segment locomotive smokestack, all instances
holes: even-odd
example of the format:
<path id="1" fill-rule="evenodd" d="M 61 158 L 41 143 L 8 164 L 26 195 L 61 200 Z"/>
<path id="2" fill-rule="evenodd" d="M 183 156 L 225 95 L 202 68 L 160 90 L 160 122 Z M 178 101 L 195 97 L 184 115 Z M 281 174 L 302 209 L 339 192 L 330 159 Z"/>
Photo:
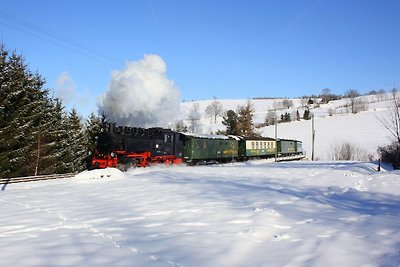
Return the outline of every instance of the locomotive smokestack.
<path id="1" fill-rule="evenodd" d="M 171 123 L 178 114 L 180 106 L 180 95 L 178 90 L 173 81 L 168 79 L 166 75 L 166 64 L 160 56 L 156 55 L 145 55 L 143 60 L 132 62 L 127 62 L 123 70 L 118 70 L 113 72 L 107 92 L 100 96 L 98 102 L 99 114 L 106 114 L 109 121 L 115 121 L 119 125 L 146 127 L 164 127 Z"/>

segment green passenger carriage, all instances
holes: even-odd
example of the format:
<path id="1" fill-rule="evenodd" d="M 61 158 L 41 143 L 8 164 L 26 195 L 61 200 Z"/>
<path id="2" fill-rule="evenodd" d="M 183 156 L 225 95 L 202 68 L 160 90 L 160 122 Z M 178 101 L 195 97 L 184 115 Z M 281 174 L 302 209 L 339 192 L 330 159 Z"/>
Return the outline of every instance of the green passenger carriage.
<path id="1" fill-rule="evenodd" d="M 230 161 L 238 157 L 238 140 L 234 138 L 229 138 L 225 136 L 215 135 L 197 135 L 185 134 L 184 143 L 184 160 L 189 163 L 194 163 L 203 161 L 207 162 L 212 161 L 216 161 L 221 162 Z"/>
<path id="2" fill-rule="evenodd" d="M 303 153 L 302 144 L 302 142 L 297 140 L 283 139 L 279 139 L 278 142 L 278 150 L 280 155 L 282 156 L 299 155 Z"/>

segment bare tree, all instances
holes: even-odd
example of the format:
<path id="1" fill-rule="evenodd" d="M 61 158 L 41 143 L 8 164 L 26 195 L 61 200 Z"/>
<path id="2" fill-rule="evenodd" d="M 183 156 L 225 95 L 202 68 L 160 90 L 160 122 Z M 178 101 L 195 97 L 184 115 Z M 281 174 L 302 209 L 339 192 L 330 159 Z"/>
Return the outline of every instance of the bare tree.
<path id="1" fill-rule="evenodd" d="M 206 116 L 211 118 L 215 124 L 217 120 L 217 118 L 223 116 L 224 112 L 222 104 L 218 101 L 214 100 L 211 104 L 206 107 L 205 112 Z"/>
<path id="2" fill-rule="evenodd" d="M 349 101 L 349 105 L 351 108 L 351 113 L 355 114 L 359 112 L 367 109 L 367 103 L 366 103 L 361 99 L 360 94 L 357 90 L 351 89 L 346 92 L 346 96 L 348 97 Z"/>
<path id="3" fill-rule="evenodd" d="M 322 89 L 321 94 L 321 102 L 324 103 L 328 103 L 331 99 L 331 94 L 332 96 L 331 89 L 327 88 L 323 88 L 325 89 Z"/>
<path id="4" fill-rule="evenodd" d="M 276 99 L 273 103 L 273 105 L 272 105 L 274 110 L 278 110 L 282 109 L 282 102 L 277 100 Z"/>
<path id="5" fill-rule="evenodd" d="M 380 89 L 379 91 L 378 89 L 377 96 L 378 101 L 386 101 L 387 99 L 387 95 L 385 89 Z"/>
<path id="6" fill-rule="evenodd" d="M 283 99 L 282 102 L 282 106 L 285 108 L 290 109 L 288 108 L 293 107 L 293 101 L 289 99 Z"/>
<path id="7" fill-rule="evenodd" d="M 308 99 L 310 99 L 306 96 L 303 96 L 301 99 L 301 105 L 304 109 L 306 107 L 308 103 Z"/>
<path id="8" fill-rule="evenodd" d="M 351 110 L 352 113 L 357 113 L 356 110 L 355 106 L 356 106 L 357 99 L 360 95 L 360 94 L 357 90 L 351 89 L 346 92 L 346 96 L 349 98 Z"/>
<path id="9" fill-rule="evenodd" d="M 190 131 L 193 133 L 197 132 L 197 131 L 199 127 L 199 122 L 201 118 L 201 114 L 199 112 L 200 108 L 199 103 L 194 103 L 189 113 L 188 118 L 188 119 L 190 123 Z"/>
<path id="10" fill-rule="evenodd" d="M 183 120 L 180 120 L 176 122 L 175 126 L 175 130 L 179 132 L 188 132 L 188 128 L 185 124 Z"/>
<path id="11" fill-rule="evenodd" d="M 378 148 L 378 151 L 382 160 L 388 162 L 392 163 L 393 167 L 396 169 L 400 169 L 400 97 L 397 93 L 397 89 L 393 89 L 392 94 L 391 102 L 390 103 L 388 116 L 379 119 L 383 125 L 389 132 L 392 136 L 393 140 L 391 144 L 387 146 Z"/>
<path id="12" fill-rule="evenodd" d="M 394 139 L 394 143 L 395 141 L 400 147 L 400 97 L 395 89 L 394 91 L 393 89 L 391 100 L 389 107 L 389 112 L 387 117 L 384 117 L 379 119 L 380 121 L 383 125 L 390 133 Z"/>
<path id="13" fill-rule="evenodd" d="M 347 142 L 343 142 L 345 143 L 338 144 L 334 144 L 331 146 L 331 150 L 329 154 L 329 158 L 332 160 L 360 161 L 364 161 L 371 160 L 372 156 L 368 154 L 365 150 L 359 147 L 358 145 Z"/>
<path id="14" fill-rule="evenodd" d="M 270 125 L 275 125 L 275 124 L 277 120 L 277 115 L 275 110 L 268 110 L 268 112 L 265 119 L 265 123 L 267 126 Z"/>

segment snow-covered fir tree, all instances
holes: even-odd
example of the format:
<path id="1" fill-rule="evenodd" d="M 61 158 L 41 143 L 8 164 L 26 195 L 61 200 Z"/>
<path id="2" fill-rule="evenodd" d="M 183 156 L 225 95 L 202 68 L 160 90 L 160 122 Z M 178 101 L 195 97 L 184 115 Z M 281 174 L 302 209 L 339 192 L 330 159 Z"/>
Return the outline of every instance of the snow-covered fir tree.
<path id="1" fill-rule="evenodd" d="M 101 117 L 97 116 L 93 113 L 91 113 L 85 124 L 85 133 L 87 145 L 87 149 L 89 153 L 90 152 L 93 151 L 96 145 L 97 137 L 99 133 L 100 133 L 102 128 L 103 122 L 107 121 L 104 115 L 101 119 Z"/>
<path id="2" fill-rule="evenodd" d="M 0 152 L 0 175 L 4 177 L 9 177 L 27 175 L 33 175 L 37 166 L 38 148 L 42 133 L 43 114 L 46 112 L 48 90 L 43 89 L 44 80 L 39 74 L 30 72 L 22 57 L 5 49 L 4 45 L 0 45 L 0 146 L 2 149 Z"/>
<path id="3" fill-rule="evenodd" d="M 238 130 L 237 126 L 238 122 L 238 116 L 235 111 L 231 110 L 228 110 L 223 118 L 222 124 L 226 126 L 226 132 L 224 132 L 228 135 L 238 135 Z"/>
<path id="4" fill-rule="evenodd" d="M 32 73 L 24 62 L 23 57 L 6 49 L 4 45 L 0 43 L 0 167 L 0 177 L 10 177 L 42 174 L 61 173 L 81 170 L 86 152 L 86 145 L 82 126 L 75 110 L 68 117 L 60 100 L 49 98 L 48 90 L 44 88 L 45 80 L 37 73 Z"/>
<path id="5" fill-rule="evenodd" d="M 75 172 L 82 171 L 85 167 L 85 162 L 87 154 L 87 146 L 86 138 L 81 120 L 76 110 L 77 109 L 73 109 L 68 115 L 66 129 L 67 127 L 68 134 L 66 139 L 67 141 L 68 148 L 64 150 L 64 156 L 63 161 L 66 163 L 68 172 Z"/>
<path id="6" fill-rule="evenodd" d="M 63 151 L 68 148 L 68 144 L 67 139 L 68 135 L 67 124 L 67 115 L 60 99 L 55 99 L 52 103 L 51 109 L 51 116 L 49 116 L 49 120 L 50 124 L 48 128 L 48 141 L 49 151 L 46 162 L 52 162 L 51 166 L 49 166 L 46 172 L 49 173 L 63 173 L 68 172 L 67 165 L 63 160 Z"/>

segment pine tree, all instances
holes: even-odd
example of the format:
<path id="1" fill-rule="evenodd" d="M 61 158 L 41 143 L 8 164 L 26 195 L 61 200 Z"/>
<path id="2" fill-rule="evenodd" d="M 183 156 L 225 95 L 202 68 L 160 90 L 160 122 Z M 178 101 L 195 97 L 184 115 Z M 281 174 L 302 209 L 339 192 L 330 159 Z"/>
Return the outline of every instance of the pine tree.
<path id="1" fill-rule="evenodd" d="M 306 120 L 310 120 L 311 119 L 311 115 L 309 109 L 305 109 L 303 116 L 303 119 Z"/>
<path id="2" fill-rule="evenodd" d="M 253 121 L 253 112 L 250 101 L 246 106 L 242 107 L 239 108 L 237 130 L 239 135 L 247 137 L 255 136 Z"/>
<path id="3" fill-rule="evenodd" d="M 299 121 L 300 121 L 301 117 L 300 116 L 299 110 L 297 110 L 296 113 L 296 120 Z"/>
<path id="4" fill-rule="evenodd" d="M 290 113 L 286 112 L 284 113 L 286 114 L 281 114 L 281 122 L 289 122 L 291 121 L 291 117 Z"/>
<path id="5" fill-rule="evenodd" d="M 44 81 L 39 74 L 30 72 L 24 62 L 23 58 L 15 53 L 11 53 L 4 48 L 4 45 L 0 45 L 0 146 L 2 149 L 0 152 L 0 176 L 15 177 L 13 176 L 34 175 L 37 164 L 37 161 L 40 150 L 42 135 L 42 129 L 41 127 L 44 122 L 44 116 L 48 102 L 48 91 L 43 89 Z"/>
<path id="6" fill-rule="evenodd" d="M 238 135 L 237 126 L 238 121 L 238 117 L 235 111 L 231 110 L 228 110 L 223 118 L 222 124 L 226 126 L 226 134 L 229 135 Z"/>
<path id="7" fill-rule="evenodd" d="M 87 151 L 90 152 L 94 150 L 95 148 L 98 134 L 101 132 L 102 126 L 102 119 L 98 116 L 97 116 L 93 113 L 91 113 L 85 124 L 85 132 L 87 147 Z"/>
<path id="8" fill-rule="evenodd" d="M 64 150 L 63 155 L 63 161 L 66 166 L 66 171 L 71 172 L 77 172 L 81 171 L 85 168 L 85 164 L 87 152 L 87 141 L 80 118 L 77 113 L 77 112 L 74 108 L 68 115 L 66 127 L 68 131 L 68 134 L 66 139 L 68 147 Z"/>
<path id="9" fill-rule="evenodd" d="M 51 165 L 48 169 L 47 173 L 64 173 L 68 172 L 66 163 L 63 160 L 63 153 L 65 149 L 68 149 L 68 144 L 67 140 L 68 136 L 67 125 L 67 115 L 62 104 L 62 100 L 56 99 L 52 101 L 51 111 L 51 115 L 49 119 L 50 124 L 48 130 L 48 141 L 49 151 L 46 162 Z"/>

